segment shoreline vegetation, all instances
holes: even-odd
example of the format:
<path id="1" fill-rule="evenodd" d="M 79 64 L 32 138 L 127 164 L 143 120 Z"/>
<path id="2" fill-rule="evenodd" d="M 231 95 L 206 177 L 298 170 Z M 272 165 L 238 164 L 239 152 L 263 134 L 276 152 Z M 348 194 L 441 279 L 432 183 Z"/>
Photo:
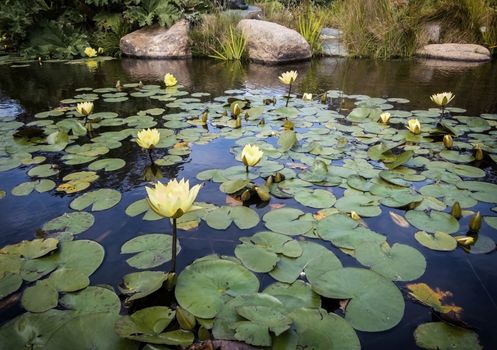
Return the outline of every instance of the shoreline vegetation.
<path id="1" fill-rule="evenodd" d="M 182 18 L 190 22 L 189 40 L 194 57 L 210 57 L 221 60 L 243 60 L 247 58 L 246 41 L 236 26 L 241 18 L 236 12 L 223 10 L 221 1 L 193 0 L 65 0 L 54 2 L 46 0 L 6 0 L 0 15 L 0 42 L 2 53 L 27 59 L 72 59 L 88 57 L 88 48 L 92 48 L 102 56 L 120 57 L 119 40 L 125 35 L 137 29 L 152 25 L 169 27 Z M 412 57 L 418 48 L 433 42 L 434 35 L 440 43 L 470 43 L 482 45 L 488 48 L 494 57 L 497 53 L 497 0 L 308 0 L 304 1 L 288 0 L 275 1 L 265 0 L 246 2 L 262 9 L 263 19 L 298 31 L 310 45 L 314 57 L 322 54 L 322 42 L 321 29 L 326 28 L 337 28 L 343 32 L 343 41 L 351 57 L 363 57 L 383 59 Z"/>

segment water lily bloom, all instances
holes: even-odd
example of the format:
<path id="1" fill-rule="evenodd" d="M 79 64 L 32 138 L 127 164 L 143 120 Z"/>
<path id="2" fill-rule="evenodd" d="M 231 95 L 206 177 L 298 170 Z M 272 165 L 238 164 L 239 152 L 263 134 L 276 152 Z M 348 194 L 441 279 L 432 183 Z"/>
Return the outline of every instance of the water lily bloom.
<path id="1" fill-rule="evenodd" d="M 475 214 L 474 214 L 470 221 L 469 226 L 470 233 L 471 232 L 476 233 L 480 230 L 481 226 L 481 222 L 482 220 L 480 212 L 479 211 Z"/>
<path id="2" fill-rule="evenodd" d="M 443 142 L 444 146 L 448 149 L 451 149 L 453 146 L 453 139 L 451 135 L 448 134 L 443 137 Z"/>
<path id="3" fill-rule="evenodd" d="M 354 220 L 359 221 L 357 220 L 361 220 L 361 219 L 360 215 L 356 212 L 355 211 L 351 211 L 350 213 L 350 217 Z"/>
<path id="4" fill-rule="evenodd" d="M 380 115 L 380 120 L 382 124 L 388 124 L 391 117 L 391 114 L 387 112 L 385 112 Z"/>
<path id="5" fill-rule="evenodd" d="M 81 115 L 86 116 L 90 115 L 93 111 L 94 106 L 93 102 L 81 102 L 83 103 L 78 103 L 76 106 L 76 111 L 81 114 Z"/>
<path id="6" fill-rule="evenodd" d="M 408 123 L 407 127 L 411 133 L 416 134 L 416 135 L 421 133 L 421 125 L 418 119 L 411 119 L 407 121 L 409 122 Z"/>
<path id="7" fill-rule="evenodd" d="M 155 183 L 155 188 L 145 187 L 148 195 L 148 202 L 151 208 L 158 214 L 164 217 L 176 219 L 180 217 L 187 212 L 199 209 L 201 208 L 193 205 L 193 204 L 202 185 L 196 185 L 190 188 L 188 180 L 181 179 L 179 182 L 175 179 L 171 180 L 165 185 L 160 182 Z"/>
<path id="8" fill-rule="evenodd" d="M 136 141 L 139 146 L 145 149 L 150 149 L 154 147 L 159 143 L 160 139 L 160 134 L 158 130 L 156 129 L 144 129 L 140 131 L 139 131 L 137 135 Z"/>
<path id="9" fill-rule="evenodd" d="M 86 47 L 84 51 L 85 55 L 88 57 L 93 58 L 91 57 L 96 57 L 97 55 L 97 51 L 91 47 Z"/>
<path id="10" fill-rule="evenodd" d="M 298 75 L 297 71 L 289 71 L 282 73 L 279 77 L 280 82 L 281 82 L 286 85 L 290 85 L 291 84 L 296 80 Z"/>
<path id="11" fill-rule="evenodd" d="M 247 168 L 247 170 L 249 166 L 254 166 L 259 163 L 263 155 L 263 153 L 259 148 L 258 146 L 247 144 L 248 145 L 245 145 L 241 153 L 241 157 L 242 161 Z"/>
<path id="12" fill-rule="evenodd" d="M 232 110 L 231 111 L 234 117 L 236 117 L 241 113 L 241 109 L 238 103 L 236 103 L 232 106 Z"/>
<path id="13" fill-rule="evenodd" d="M 468 246 L 473 244 L 475 240 L 474 237 L 470 236 L 455 236 L 454 238 L 456 239 L 457 243 L 463 246 Z"/>
<path id="14" fill-rule="evenodd" d="M 457 201 L 455 201 L 451 209 L 451 215 L 456 219 L 460 219 L 462 216 L 462 210 L 459 202 Z"/>
<path id="15" fill-rule="evenodd" d="M 310 93 L 304 93 L 302 99 L 302 100 L 307 101 L 312 101 L 313 95 Z"/>
<path id="16" fill-rule="evenodd" d="M 483 159 L 484 157 L 482 145 L 478 143 L 474 145 L 474 149 L 473 151 L 475 160 L 479 161 Z"/>
<path id="17" fill-rule="evenodd" d="M 445 92 L 441 93 L 435 94 L 431 96 L 431 100 L 437 105 L 443 107 L 444 107 L 454 99 L 455 95 L 452 94 L 452 92 Z"/>
<path id="18" fill-rule="evenodd" d="M 101 54 L 104 52 L 104 49 L 101 47 L 98 48 L 98 53 Z"/>
<path id="19" fill-rule="evenodd" d="M 165 82 L 166 87 L 171 87 L 176 85 L 177 83 L 177 79 L 172 74 L 168 73 L 164 76 L 164 84 Z"/>

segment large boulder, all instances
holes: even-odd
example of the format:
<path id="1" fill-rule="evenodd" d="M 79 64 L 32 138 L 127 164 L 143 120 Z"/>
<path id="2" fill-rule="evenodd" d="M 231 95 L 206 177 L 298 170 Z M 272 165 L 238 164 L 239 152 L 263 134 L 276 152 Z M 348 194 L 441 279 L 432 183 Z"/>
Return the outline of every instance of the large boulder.
<path id="1" fill-rule="evenodd" d="M 127 56 L 142 58 L 182 59 L 191 57 L 191 52 L 188 40 L 188 34 L 189 26 L 187 20 L 181 20 L 168 29 L 157 25 L 143 28 L 128 34 L 120 39 L 120 48 L 122 53 Z"/>
<path id="2" fill-rule="evenodd" d="M 482 46 L 474 44 L 462 44 L 448 43 L 446 44 L 433 44 L 424 46 L 416 52 L 417 56 L 442 60 L 464 61 L 469 62 L 481 62 L 491 60 L 491 55 L 489 50 Z"/>
<path id="3" fill-rule="evenodd" d="M 239 22 L 237 28 L 241 30 L 247 40 L 248 54 L 250 59 L 255 62 L 270 64 L 276 64 L 306 60 L 310 59 L 312 55 L 311 48 L 304 38 L 296 31 L 272 22 L 252 19 L 244 19 Z"/>

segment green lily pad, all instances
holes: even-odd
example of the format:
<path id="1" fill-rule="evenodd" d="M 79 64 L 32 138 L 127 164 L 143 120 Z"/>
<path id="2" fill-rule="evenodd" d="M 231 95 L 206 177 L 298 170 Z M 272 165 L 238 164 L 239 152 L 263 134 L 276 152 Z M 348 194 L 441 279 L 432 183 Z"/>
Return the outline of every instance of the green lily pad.
<path id="1" fill-rule="evenodd" d="M 470 330 L 450 325 L 443 322 L 429 322 L 421 325 L 417 327 L 414 333 L 414 337 L 416 341 L 416 345 L 422 349 L 437 350 L 455 350 L 459 349 L 464 350 L 478 350 L 483 349 L 479 342 L 478 335 L 474 332 Z"/>
<path id="2" fill-rule="evenodd" d="M 395 284 L 389 280 L 373 271 L 357 268 L 343 268 L 326 272 L 314 279 L 312 283 L 312 288 L 319 294 L 327 298 L 344 299 L 350 299 L 345 310 L 345 318 L 355 329 L 370 332 L 378 332 L 387 330 L 392 328 L 400 322 L 403 316 L 405 304 L 402 294 Z"/>
<path id="3" fill-rule="evenodd" d="M 302 249 L 298 242 L 290 237 L 280 234 L 268 231 L 255 233 L 252 237 L 242 237 L 241 240 L 244 244 L 237 245 L 235 249 L 235 254 L 246 267 L 255 272 L 267 272 L 271 271 L 279 260 L 279 254 L 290 257 L 299 257 L 302 253 Z"/>
<path id="4" fill-rule="evenodd" d="M 220 189 L 223 193 L 232 194 L 237 192 L 245 188 L 250 182 L 250 180 L 236 179 L 238 180 L 231 180 L 224 182 L 220 185 Z"/>
<path id="5" fill-rule="evenodd" d="M 144 271 L 142 272 L 137 272 L 128 274 L 123 277 L 123 285 L 118 287 L 122 293 L 128 295 L 127 301 L 130 301 L 142 298 L 151 294 L 161 288 L 164 282 L 170 278 L 170 274 L 157 271 Z"/>
<path id="6" fill-rule="evenodd" d="M 326 217 L 318 222 L 316 227 L 316 231 L 319 237 L 330 242 L 339 248 L 354 249 L 363 243 L 367 243 L 370 245 L 379 245 L 386 241 L 386 237 L 371 230 L 361 226 L 360 227 L 358 222 L 343 214 L 334 214 Z"/>
<path id="7" fill-rule="evenodd" d="M 299 349 L 332 349 L 355 350 L 361 349 L 360 341 L 351 325 L 341 317 L 333 313 L 328 313 L 322 309 L 313 309 L 301 308 L 294 311 L 289 315 L 294 321 L 294 332 L 290 330 L 277 337 L 273 343 L 273 348 L 280 349 L 298 348 Z"/>
<path id="8" fill-rule="evenodd" d="M 69 213 L 65 213 L 58 217 L 51 220 L 43 225 L 42 230 L 46 232 L 52 233 L 57 232 L 69 232 L 74 235 L 81 233 L 89 229 L 93 225 L 95 220 L 93 215 L 89 213 L 83 212 L 73 212 Z"/>
<path id="9" fill-rule="evenodd" d="M 313 225 L 313 221 L 308 219 L 302 211 L 292 208 L 283 208 L 270 211 L 263 216 L 263 220 L 267 228 L 272 231 L 288 235 L 300 235 L 305 233 L 312 229 Z"/>
<path id="10" fill-rule="evenodd" d="M 263 293 L 271 295 L 275 297 L 282 302 L 285 308 L 289 312 L 301 308 L 319 309 L 321 305 L 321 300 L 318 294 L 317 294 L 312 290 L 311 285 L 301 280 L 297 280 L 291 284 L 276 282 L 268 286 L 263 292 Z"/>
<path id="11" fill-rule="evenodd" d="M 302 190 L 295 194 L 295 200 L 301 204 L 308 207 L 320 209 L 332 207 L 336 201 L 336 197 L 329 191 L 321 189 L 317 189 L 313 190 Z"/>
<path id="12" fill-rule="evenodd" d="M 59 292 L 72 292 L 80 290 L 86 288 L 89 284 L 89 279 L 87 275 L 83 273 L 78 270 L 69 268 L 60 268 L 53 272 L 48 279 L 49 283 Z"/>
<path id="13" fill-rule="evenodd" d="M 68 309 L 77 311 L 79 313 L 86 313 L 90 314 L 103 312 L 118 315 L 121 308 L 121 303 L 118 296 L 111 290 L 103 287 L 94 286 L 90 286 L 76 293 L 66 293 L 59 301 L 61 305 Z"/>
<path id="14" fill-rule="evenodd" d="M 146 269 L 159 266 L 171 260 L 172 236 L 163 234 L 157 234 L 147 234 L 136 237 L 126 242 L 121 248 L 121 254 L 137 254 L 132 257 L 127 259 L 126 262 L 131 266 L 140 269 Z M 181 247 L 178 241 L 177 244 L 177 255 L 181 251 Z"/>
<path id="15" fill-rule="evenodd" d="M 138 341 L 157 344 L 188 346 L 194 341 L 194 335 L 190 332 L 181 330 L 175 331 L 163 332 L 166 327 L 171 323 L 175 316 L 175 312 L 167 307 L 163 306 L 155 306 L 142 309 L 129 316 L 123 316 L 115 323 L 115 332 L 121 337 Z"/>
<path id="16" fill-rule="evenodd" d="M 51 180 L 43 179 L 37 181 L 21 183 L 12 189 L 12 194 L 16 196 L 25 196 L 31 194 L 35 190 L 40 193 L 47 192 L 55 188 L 56 183 Z"/>
<path id="17" fill-rule="evenodd" d="M 381 209 L 378 200 L 365 195 L 353 194 L 355 195 L 346 196 L 339 198 L 335 204 L 335 207 L 341 211 L 346 212 L 350 212 L 354 211 L 361 216 L 366 217 L 373 217 L 381 215 Z"/>
<path id="18" fill-rule="evenodd" d="M 463 247 L 465 251 L 471 254 L 486 254 L 492 252 L 496 249 L 496 244 L 494 240 L 488 236 L 481 234 L 479 234 L 474 236 L 475 241 L 474 242 L 474 243 L 468 246 Z"/>
<path id="19" fill-rule="evenodd" d="M 108 159 L 104 159 L 98 160 L 90 164 L 89 164 L 88 168 L 95 171 L 99 170 L 112 171 L 117 170 L 125 166 L 126 162 L 122 159 L 118 158 L 106 158 Z"/>
<path id="20" fill-rule="evenodd" d="M 11 245 L 6 246 L 0 249 L 0 253 L 15 255 L 23 257 L 27 259 L 35 259 L 43 256 L 53 251 L 57 248 L 59 241 L 53 238 L 48 238 L 44 239 L 37 239 L 30 241 L 23 241 L 19 243 Z"/>
<path id="21" fill-rule="evenodd" d="M 282 152 L 285 152 L 289 150 L 297 143 L 297 139 L 295 131 L 291 130 L 286 130 L 281 133 L 279 138 L 278 143 Z"/>
<path id="22" fill-rule="evenodd" d="M 153 211 L 148 203 L 147 199 L 140 199 L 127 207 L 125 211 L 127 215 L 133 217 L 138 216 L 143 214 L 143 220 L 150 221 L 159 220 L 164 218 Z"/>
<path id="23" fill-rule="evenodd" d="M 327 271 L 338 269 L 342 267 L 342 264 L 335 254 L 328 249 L 314 242 L 303 241 L 299 243 L 302 247 L 303 251 L 302 255 L 296 258 L 281 256 L 279 261 L 274 269 L 270 273 L 271 276 L 278 281 L 288 283 L 293 283 L 304 272 L 308 280 L 312 283 L 321 274 Z"/>
<path id="24" fill-rule="evenodd" d="M 444 232 L 435 232 L 434 234 L 430 234 L 424 231 L 419 231 L 415 233 L 415 238 L 419 243 L 428 248 L 433 250 L 442 251 L 454 251 L 457 247 L 457 242 L 455 238 L 448 234 Z"/>
<path id="25" fill-rule="evenodd" d="M 450 234 L 457 232 L 459 229 L 459 222 L 453 217 L 449 214 L 444 212 L 435 211 L 433 210 L 428 213 L 424 211 L 411 210 L 406 213 L 405 217 L 411 225 L 415 226 L 417 229 L 425 231 L 429 233 L 434 233 L 440 231 Z"/>
<path id="26" fill-rule="evenodd" d="M 231 207 L 223 206 L 200 214 L 203 220 L 211 227 L 218 230 L 226 230 L 233 222 L 239 229 L 247 229 L 255 227 L 259 223 L 260 219 L 256 211 L 248 207 L 242 206 Z"/>
<path id="27" fill-rule="evenodd" d="M 214 259 L 207 260 L 199 260 L 188 266 L 179 274 L 177 281 L 175 293 L 177 301 L 181 307 L 197 317 L 204 318 L 210 318 L 215 317 L 220 310 L 224 302 L 237 295 L 255 292 L 259 289 L 259 282 L 256 276 L 239 264 L 228 260 Z"/>
<path id="28" fill-rule="evenodd" d="M 393 281 L 409 281 L 414 280 L 422 276 L 426 269 L 426 261 L 423 255 L 417 250 L 407 245 L 396 243 L 391 247 L 385 242 L 380 245 L 372 245 L 369 243 L 358 245 L 355 250 L 355 257 L 361 264 L 369 267 L 374 271 Z"/>
<path id="29" fill-rule="evenodd" d="M 58 302 L 58 293 L 56 289 L 52 286 L 48 280 L 38 281 L 34 286 L 29 287 L 25 289 L 21 299 L 22 306 L 28 311 L 38 313 L 46 311 L 53 308 L 57 306 Z"/>
<path id="30" fill-rule="evenodd" d="M 100 189 L 90 192 L 86 193 L 81 196 L 76 198 L 70 203 L 70 207 L 75 210 L 83 210 L 91 205 L 91 211 L 102 211 L 111 208 L 119 203 L 121 199 L 121 192 L 111 189 Z"/>
<path id="31" fill-rule="evenodd" d="M 17 291 L 21 286 L 23 282 L 23 280 L 20 275 L 11 273 L 7 273 L 7 274 L 2 276 L 0 279 L 0 299 L 2 299 L 7 296 Z"/>
<path id="32" fill-rule="evenodd" d="M 31 169 L 28 173 L 29 176 L 34 177 L 47 177 L 51 176 L 56 175 L 59 171 L 56 165 L 52 164 L 44 164 L 35 167 Z"/>

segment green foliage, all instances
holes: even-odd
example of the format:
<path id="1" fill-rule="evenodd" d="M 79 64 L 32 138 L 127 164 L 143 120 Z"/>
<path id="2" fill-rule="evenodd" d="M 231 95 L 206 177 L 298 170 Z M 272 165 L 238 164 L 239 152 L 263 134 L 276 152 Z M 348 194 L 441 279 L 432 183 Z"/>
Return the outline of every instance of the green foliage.
<path id="1" fill-rule="evenodd" d="M 317 16 L 309 7 L 302 15 L 298 17 L 298 31 L 305 39 L 309 44 L 314 55 L 319 54 L 322 50 L 322 43 L 320 38 L 322 27 L 322 20 L 318 13 Z"/>
<path id="2" fill-rule="evenodd" d="M 95 47 L 101 47 L 104 51 L 106 55 L 116 56 L 120 56 L 119 40 L 130 31 L 131 25 L 124 21 L 120 13 L 100 12 L 93 19 L 98 30 L 94 35 L 93 42 Z"/>
<path id="3" fill-rule="evenodd" d="M 172 0 L 126 0 L 127 8 L 124 12 L 125 18 L 131 23 L 138 23 L 139 26 L 143 26 L 150 25 L 156 22 L 163 26 L 170 26 L 181 17 L 181 9 L 176 1 Z"/>
<path id="4" fill-rule="evenodd" d="M 28 33 L 26 42 L 21 48 L 21 54 L 26 57 L 35 58 L 39 56 L 47 58 L 69 59 L 82 54 L 85 48 L 89 46 L 87 35 L 78 31 L 73 27 L 69 25 L 62 25 L 55 21 L 42 21 Z"/>
<path id="5" fill-rule="evenodd" d="M 223 41 L 219 40 L 220 46 L 220 50 L 213 49 L 214 52 L 215 53 L 209 56 L 221 60 L 242 60 L 246 53 L 246 39 L 242 33 L 238 30 L 232 26 L 229 26 L 229 33 Z"/>

